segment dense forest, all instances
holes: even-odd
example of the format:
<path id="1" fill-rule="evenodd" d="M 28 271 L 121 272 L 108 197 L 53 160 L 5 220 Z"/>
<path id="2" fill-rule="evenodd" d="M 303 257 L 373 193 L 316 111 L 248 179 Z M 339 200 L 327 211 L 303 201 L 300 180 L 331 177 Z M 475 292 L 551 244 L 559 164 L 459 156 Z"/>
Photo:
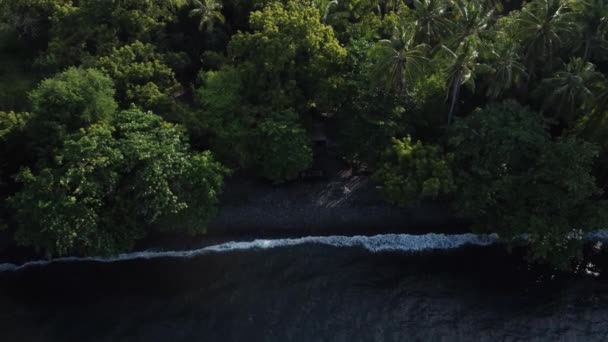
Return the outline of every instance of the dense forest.
<path id="1" fill-rule="evenodd" d="M 530 259 L 564 267 L 581 254 L 583 233 L 608 226 L 608 212 L 603 194 L 608 185 L 608 0 L 589 0 L 145 0 L 0 0 L 0 225 L 15 231 L 15 241 L 53 256 L 72 254 L 110 254 L 126 250 L 152 230 L 171 230 L 194 234 L 205 232 L 205 224 L 215 214 L 225 177 L 237 171 L 276 183 L 298 180 L 315 159 L 311 136 L 315 122 L 322 120 L 335 127 L 338 156 L 355 168 L 369 171 L 392 203 L 407 207 L 426 200 L 450 201 L 462 216 L 472 220 L 476 232 L 497 232 L 506 242 L 528 244 Z"/>

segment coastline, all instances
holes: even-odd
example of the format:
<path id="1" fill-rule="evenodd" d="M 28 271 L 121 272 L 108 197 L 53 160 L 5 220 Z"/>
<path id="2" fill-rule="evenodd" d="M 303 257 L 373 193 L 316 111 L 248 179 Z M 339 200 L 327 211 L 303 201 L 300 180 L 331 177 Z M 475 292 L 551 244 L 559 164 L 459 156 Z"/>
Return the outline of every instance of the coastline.
<path id="1" fill-rule="evenodd" d="M 412 207 L 402 208 L 387 203 L 383 198 L 381 191 L 367 176 L 338 176 L 325 180 L 302 180 L 278 185 L 245 177 L 234 177 L 227 180 L 217 215 L 209 224 L 207 233 L 195 237 L 173 233 L 153 233 L 136 244 L 132 251 L 141 251 L 151 249 L 165 249 L 180 250 L 199 247 L 205 244 L 221 243 L 231 240 L 246 240 L 260 238 L 282 238 L 312 236 L 345 235 L 370 235 L 396 233 L 420 234 L 429 233 L 444 233 L 454 234 L 470 232 L 468 228 L 469 222 L 457 216 L 450 208 L 449 203 L 437 202 L 424 202 Z M 12 239 L 12 232 L 4 231 L 0 233 L 0 262 L 19 262 L 41 258 L 33 249 L 16 246 Z"/>

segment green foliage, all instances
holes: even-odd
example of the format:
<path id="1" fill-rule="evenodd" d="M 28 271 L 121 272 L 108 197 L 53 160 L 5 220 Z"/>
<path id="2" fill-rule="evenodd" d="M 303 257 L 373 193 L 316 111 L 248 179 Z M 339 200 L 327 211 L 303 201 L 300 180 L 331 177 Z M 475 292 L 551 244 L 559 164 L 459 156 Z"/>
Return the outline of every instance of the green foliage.
<path id="1" fill-rule="evenodd" d="M 423 44 L 416 44 L 414 40 L 413 29 L 411 24 L 403 18 L 398 23 L 394 30 L 393 35 L 391 40 L 379 40 L 371 51 L 375 65 L 373 73 L 382 83 L 385 83 L 387 91 L 392 91 L 398 94 L 407 90 L 408 82 L 414 83 L 424 74 L 425 68 L 429 61 L 428 56 L 429 45 Z"/>
<path id="2" fill-rule="evenodd" d="M 216 20 L 217 21 L 224 24 L 225 18 L 221 13 L 222 5 L 221 1 L 215 0 L 192 0 L 193 5 L 195 6 L 190 12 L 190 16 L 196 16 L 200 17 L 199 22 L 199 30 L 202 31 L 205 29 L 208 31 L 212 31 Z"/>
<path id="3" fill-rule="evenodd" d="M 576 27 L 570 16 L 567 4 L 562 0 L 535 0 L 525 4 L 521 12 L 515 15 L 515 19 L 512 23 L 515 27 L 516 39 L 520 41 L 524 49 L 524 57 L 530 76 L 534 76 L 537 65 L 543 63 L 542 67 L 551 69 L 562 48 L 568 48 L 574 36 Z"/>
<path id="4" fill-rule="evenodd" d="M 338 139 L 340 150 L 351 163 L 374 167 L 378 162 L 382 153 L 390 143 L 392 137 L 401 136 L 409 132 L 412 128 L 409 114 L 416 111 L 412 98 L 407 94 L 400 96 L 387 96 L 384 85 L 376 86 L 377 82 L 370 82 L 370 79 L 378 79 L 373 73 L 378 71 L 373 61 L 374 56 L 369 52 L 377 47 L 363 39 L 351 42 L 348 55 L 347 62 L 349 72 L 343 75 L 344 82 L 340 85 L 337 97 L 343 99 L 336 114 L 337 123 L 340 128 Z"/>
<path id="5" fill-rule="evenodd" d="M 385 153 L 382 164 L 372 177 L 383 185 L 383 189 L 389 201 L 401 206 L 411 205 L 425 199 L 434 199 L 451 194 L 455 189 L 450 163 L 453 157 L 451 154 L 445 154 L 440 147 L 432 145 L 426 145 L 419 141 L 413 143 L 411 137 L 400 139 L 392 139 L 392 145 Z"/>
<path id="6" fill-rule="evenodd" d="M 4 197 L 12 192 L 13 186 L 13 181 L 11 178 L 27 160 L 28 156 L 25 147 L 28 140 L 25 132 L 30 118 L 30 113 L 0 112 L 0 204 L 4 199 Z M 0 208 L 0 217 L 2 213 Z"/>
<path id="7" fill-rule="evenodd" d="M 26 111 L 30 109 L 28 98 L 28 92 L 35 86 L 39 79 L 38 73 L 32 70 L 31 66 L 35 57 L 35 53 L 29 44 L 24 44 L 18 41 L 17 32 L 11 30 L 3 31 L 0 26 L 0 110 L 11 111 Z"/>
<path id="8" fill-rule="evenodd" d="M 522 56 L 521 47 L 511 38 L 505 33 L 500 31 L 493 35 L 492 39 L 483 41 L 487 48 L 481 51 L 481 56 L 483 66 L 479 72 L 485 80 L 486 95 L 492 99 L 498 99 L 510 91 L 520 87 L 527 77 L 527 72 L 522 60 Z"/>
<path id="9" fill-rule="evenodd" d="M 41 49 L 48 43 L 51 26 L 51 19 L 70 11 L 73 7 L 73 0 L 6 0 L 0 2 L 0 30 L 3 26 L 10 31 L 15 31 L 20 42 L 27 44 L 30 48 Z"/>
<path id="10" fill-rule="evenodd" d="M 608 1 L 604 0 L 568 0 L 569 4 L 572 9 L 579 36 L 583 39 L 576 39 L 574 43 L 578 43 L 576 48 L 584 61 L 604 62 L 608 56 L 608 41 L 607 37 L 608 31 Z"/>
<path id="11" fill-rule="evenodd" d="M 114 48 L 139 41 L 147 43 L 152 42 L 162 42 L 165 36 L 164 31 L 166 25 L 175 21 L 178 9 L 186 4 L 186 0 L 129 0 L 113 1 L 79 0 L 76 6 L 52 18 L 51 38 L 46 52 L 38 61 L 41 66 L 52 69 L 60 69 L 66 66 L 77 65 L 83 62 L 92 62 L 95 56 L 101 56 L 111 54 Z"/>
<path id="12" fill-rule="evenodd" d="M 308 135 L 298 122 L 297 114 L 291 110 L 287 110 L 277 113 L 273 113 L 270 117 L 261 122 L 256 133 L 256 146 L 258 149 L 255 156 L 256 162 L 255 168 L 261 175 L 276 182 L 286 181 L 296 178 L 300 172 L 308 168 L 312 162 L 312 151 Z"/>
<path id="13" fill-rule="evenodd" d="M 488 231 L 496 231 L 508 240 L 528 235 L 533 258 L 560 264 L 578 251 L 577 230 L 601 226 L 603 199 L 595 183 L 608 190 L 607 87 L 608 0 L 533 0 L 509 2 L 498 0 L 41 0 L 0 0 L 0 200 L 21 190 L 12 202 L 21 214 L 5 207 L 0 215 L 4 222 L 21 222 L 20 241 L 59 253 L 109 253 L 129 246 L 151 227 L 172 229 L 178 222 L 191 232 L 212 214 L 223 172 L 208 154 L 190 153 L 182 130 L 132 109 L 116 115 L 117 108 L 151 110 L 170 122 L 182 124 L 193 147 L 202 150 L 210 149 L 219 160 L 248 174 L 279 182 L 292 180 L 313 163 L 310 134 L 319 117 L 327 124 L 328 155 L 375 174 L 393 201 L 403 205 L 421 200 L 457 196 L 456 201 L 463 214 Z M 20 174 L 24 185 L 16 184 L 13 177 L 22 167 L 31 169 Z M 600 159 L 594 159 L 595 148 L 582 140 L 600 145 Z M 124 134 L 129 122 L 142 130 Z M 510 102 L 492 103 L 512 98 L 532 109 Z"/>
<path id="14" fill-rule="evenodd" d="M 257 119 L 255 115 L 260 108 L 246 107 L 242 105 L 242 85 L 238 69 L 231 67 L 226 67 L 218 71 L 212 71 L 205 73 L 203 77 L 204 85 L 198 91 L 199 100 L 205 111 L 202 121 L 211 134 L 211 144 L 213 148 L 223 159 L 247 169 L 253 170 L 261 176 L 277 182 L 293 179 L 311 164 L 312 156 L 308 135 L 299 122 L 297 114 L 291 109 L 278 112 L 264 113 L 264 119 Z"/>
<path id="15" fill-rule="evenodd" d="M 131 104 L 135 104 L 146 110 L 153 110 L 162 113 L 170 107 L 173 101 L 173 95 L 181 89 L 171 68 L 163 62 L 163 56 L 157 53 L 154 46 L 137 41 L 132 44 L 113 50 L 111 55 L 99 58 L 94 65 L 111 77 L 114 81 L 118 102 L 125 108 Z"/>
<path id="16" fill-rule="evenodd" d="M 447 46 L 442 46 L 449 55 L 450 62 L 446 70 L 446 76 L 448 93 L 447 96 L 451 101 L 450 109 L 447 121 L 449 126 L 452 120 L 460 94 L 462 86 L 466 85 L 475 90 L 475 73 L 478 65 L 477 60 L 479 54 L 477 50 L 476 41 L 467 39 L 461 43 L 456 51 L 452 51 Z"/>
<path id="17" fill-rule="evenodd" d="M 576 238 L 582 232 L 600 228 L 606 224 L 603 213 L 605 204 L 593 198 L 601 192 L 591 172 L 593 162 L 597 155 L 596 146 L 574 139 L 560 139 L 553 142 L 544 129 L 541 115 L 523 107 L 515 102 L 490 105 L 466 118 L 455 123 L 451 131 L 449 145 L 455 156 L 455 177 L 458 188 L 455 202 L 467 217 L 474 219 L 476 230 L 496 232 L 507 241 L 515 241 L 527 235 L 531 259 L 549 262 L 557 266 L 567 267 L 572 258 L 580 254 L 582 241 Z"/>
<path id="18" fill-rule="evenodd" d="M 238 33 L 233 36 L 228 48 L 229 56 L 236 61 L 246 83 L 247 99 L 253 103 L 276 104 L 280 107 L 295 106 L 299 113 L 310 108 L 322 106 L 318 99 L 324 97 L 322 91 L 327 91 L 330 75 L 344 59 L 346 51 L 335 38 L 331 27 L 322 24 L 318 10 L 302 1 L 288 1 L 285 5 L 280 2 L 271 2 L 261 11 L 251 13 L 250 22 L 252 33 Z"/>
<path id="19" fill-rule="evenodd" d="M 448 36 L 452 33 L 452 23 L 448 15 L 447 8 L 449 4 L 448 1 L 442 0 L 413 0 L 413 9 L 407 13 L 415 24 L 416 36 L 416 41 L 425 43 L 431 45 L 435 45 L 445 37 Z"/>
<path id="20" fill-rule="evenodd" d="M 222 166 L 214 161 L 209 153 L 195 155 L 190 151 L 180 127 L 165 122 L 158 116 L 135 109 L 118 113 L 111 124 L 100 123 L 69 136 L 56 157 L 56 166 L 34 173 L 28 169 L 21 172 L 19 178 L 24 187 L 11 200 L 19 227 L 16 237 L 21 244 L 31 245 L 52 255 L 62 255 L 71 253 L 88 254 L 107 254 L 116 253 L 132 246 L 134 242 L 143 237 L 149 227 L 170 217 L 175 220 L 185 214 L 191 223 L 185 230 L 190 233 L 202 232 L 217 203 L 225 170 Z"/>
<path id="21" fill-rule="evenodd" d="M 30 134 L 35 145 L 45 153 L 59 144 L 67 134 L 72 133 L 83 127 L 87 127 L 95 123 L 109 120 L 117 107 L 114 97 L 114 88 L 111 80 L 100 72 L 93 69 L 70 68 L 64 72 L 43 81 L 31 93 L 32 109 L 33 113 Z"/>
<path id="22" fill-rule="evenodd" d="M 568 125 L 571 125 L 578 117 L 583 110 L 592 108 L 584 108 L 585 105 L 589 106 L 592 102 L 591 100 L 594 96 L 594 90 L 599 82 L 603 81 L 603 77 L 601 73 L 597 72 L 595 67 L 592 63 L 586 62 L 579 58 L 574 58 L 560 70 L 551 77 L 543 80 L 540 85 L 536 93 L 543 94 L 544 101 L 543 109 L 550 112 L 555 118 L 560 119 Z"/>

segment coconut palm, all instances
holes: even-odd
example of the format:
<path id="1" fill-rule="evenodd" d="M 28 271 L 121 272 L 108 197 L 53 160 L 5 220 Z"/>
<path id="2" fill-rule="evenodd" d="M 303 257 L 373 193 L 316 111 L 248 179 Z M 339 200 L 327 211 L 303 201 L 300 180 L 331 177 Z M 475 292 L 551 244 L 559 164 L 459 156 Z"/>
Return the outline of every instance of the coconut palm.
<path id="1" fill-rule="evenodd" d="M 516 19 L 518 37 L 522 43 L 529 78 L 533 76 L 536 64 L 539 60 L 545 61 L 551 65 L 560 48 L 565 47 L 570 37 L 575 31 L 575 26 L 570 18 L 566 4 L 561 0 L 536 0 L 526 4 Z"/>
<path id="2" fill-rule="evenodd" d="M 377 42 L 372 51 L 374 63 L 373 73 L 378 76 L 378 79 L 384 81 L 389 92 L 400 93 L 406 90 L 407 82 L 413 82 L 421 75 L 428 61 L 427 55 L 428 51 L 428 45 L 415 43 L 414 38 L 414 31 L 411 24 L 402 19 L 395 29 L 392 39 L 381 40 Z"/>
<path id="3" fill-rule="evenodd" d="M 312 0 L 312 5 L 320 11 L 322 22 L 325 23 L 329 14 L 332 10 L 334 8 L 339 5 L 339 1 L 337 0 Z"/>
<path id="4" fill-rule="evenodd" d="M 574 18 L 577 24 L 579 31 L 582 36 L 578 49 L 581 53 L 585 61 L 592 59 L 600 61 L 605 60 L 608 50 L 608 41 L 607 37 L 608 31 L 608 0 L 571 0 L 571 6 L 573 10 Z"/>
<path id="5" fill-rule="evenodd" d="M 222 6 L 221 0 L 192 0 L 192 3 L 195 8 L 190 11 L 190 16 L 197 16 L 200 18 L 199 25 L 199 30 L 202 31 L 206 28 L 207 31 L 212 31 L 215 23 L 216 22 L 224 23 L 225 19 L 221 12 Z"/>
<path id="6" fill-rule="evenodd" d="M 455 52 L 445 46 L 441 46 L 448 54 L 451 61 L 446 71 L 448 93 L 447 97 L 451 102 L 448 114 L 448 125 L 451 124 L 456 105 L 463 85 L 468 85 L 474 90 L 475 86 L 474 75 L 476 69 L 478 65 L 477 61 L 478 53 L 471 41 L 466 39 Z"/>
<path id="7" fill-rule="evenodd" d="M 580 58 L 573 58 L 569 63 L 564 66 L 563 70 L 556 72 L 553 76 L 542 81 L 537 92 L 540 95 L 546 96 L 543 105 L 543 110 L 553 110 L 556 116 L 568 122 L 572 122 L 577 111 L 581 110 L 593 97 L 593 91 L 594 87 L 602 78 L 602 74 L 596 71 L 595 65 Z"/>
<path id="8" fill-rule="evenodd" d="M 493 10 L 487 10 L 482 3 L 476 0 L 455 0 L 453 4 L 456 11 L 456 18 L 454 22 L 455 41 L 456 45 L 461 43 L 465 38 L 471 35 L 477 35 L 486 29 L 492 19 Z"/>
<path id="9" fill-rule="evenodd" d="M 431 45 L 451 33 L 451 22 L 446 13 L 447 7 L 447 1 L 443 0 L 413 0 L 413 4 L 412 15 L 415 21 L 416 40 Z"/>
<path id="10" fill-rule="evenodd" d="M 523 81 L 527 75 L 525 67 L 521 62 L 520 53 L 520 47 L 516 44 L 512 42 L 498 42 L 496 46 L 492 47 L 489 53 L 490 62 L 487 66 L 490 71 L 490 82 L 488 82 L 487 95 L 493 99 L 497 99 L 506 91 L 515 87 Z"/>

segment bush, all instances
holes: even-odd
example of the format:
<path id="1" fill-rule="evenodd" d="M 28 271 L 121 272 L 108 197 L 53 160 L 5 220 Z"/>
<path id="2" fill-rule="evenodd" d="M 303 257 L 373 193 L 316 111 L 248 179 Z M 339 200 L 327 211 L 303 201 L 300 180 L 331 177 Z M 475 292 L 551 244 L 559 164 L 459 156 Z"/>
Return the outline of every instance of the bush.
<path id="1" fill-rule="evenodd" d="M 380 167 L 372 177 L 383 184 L 384 192 L 390 202 L 403 206 L 414 204 L 424 199 L 432 199 L 451 194 L 454 189 L 454 182 L 450 166 L 452 155 L 443 153 L 440 147 L 432 145 L 425 145 L 419 141 L 413 144 L 410 136 L 402 139 L 393 139 L 392 144 L 385 153 Z"/>

